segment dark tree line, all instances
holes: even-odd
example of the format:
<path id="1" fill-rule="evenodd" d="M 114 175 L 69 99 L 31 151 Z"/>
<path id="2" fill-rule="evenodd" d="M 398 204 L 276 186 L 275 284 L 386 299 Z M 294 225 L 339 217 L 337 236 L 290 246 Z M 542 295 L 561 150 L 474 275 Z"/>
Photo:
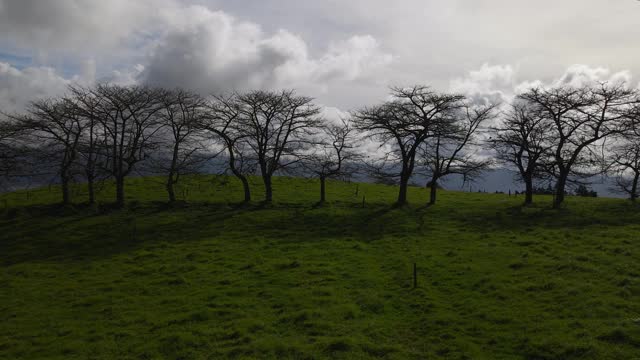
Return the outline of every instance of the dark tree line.
<path id="1" fill-rule="evenodd" d="M 104 84 L 91 87 L 71 86 L 65 96 L 34 101 L 22 113 L 6 114 L 0 124 L 0 175 L 4 177 L 48 174 L 61 184 L 63 205 L 71 203 L 70 184 L 75 181 L 87 182 L 89 204 L 95 203 L 96 183 L 111 178 L 115 184 L 115 204 L 121 208 L 125 202 L 125 179 L 138 170 L 164 175 L 168 201 L 176 202 L 176 186 L 183 175 L 201 172 L 207 161 L 217 157 L 224 158 L 226 169 L 242 183 L 245 203 L 252 200 L 249 176 L 259 175 L 264 185 L 264 202 L 273 202 L 273 176 L 286 173 L 311 175 L 320 180 L 319 202 L 327 200 L 327 179 L 346 178 L 363 171 L 386 182 L 399 184 L 397 205 L 408 203 L 407 192 L 411 178 L 419 174 L 427 176 L 431 205 L 436 203 L 438 188 L 445 177 L 456 174 L 471 182 L 497 163 L 514 170 L 525 187 L 525 205 L 531 204 L 536 187 L 541 182 L 553 185 L 554 207 L 561 207 L 569 187 L 578 188 L 591 176 L 607 172 L 616 176 L 618 189 L 636 201 L 640 176 L 640 94 L 623 86 L 603 83 L 594 86 L 534 88 L 519 94 L 511 104 L 478 104 L 460 94 L 443 93 L 425 86 L 391 89 L 389 100 L 356 110 L 338 122 L 326 120 L 313 99 L 291 91 L 253 91 L 203 96 L 186 90 Z M 373 145 L 378 149 L 367 154 L 361 148 Z"/>
<path id="2" fill-rule="evenodd" d="M 496 130 L 492 143 L 498 154 L 498 159 L 515 166 L 526 185 L 526 204 L 532 203 L 533 187 L 533 180 L 542 178 L 554 182 L 554 208 L 560 207 L 564 201 L 568 186 L 572 184 L 576 186 L 584 185 L 583 181 L 595 175 L 605 173 L 607 169 L 617 169 L 621 187 L 632 173 L 632 168 L 622 164 L 632 164 L 633 152 L 628 152 L 628 146 L 610 146 L 609 144 L 631 144 L 639 138 L 636 130 L 639 118 L 640 95 L 637 90 L 628 89 L 621 84 L 613 85 L 602 83 L 594 86 L 572 87 L 558 87 L 547 89 L 535 88 L 518 95 L 512 107 Z M 635 198 L 632 192 L 630 198 Z"/>

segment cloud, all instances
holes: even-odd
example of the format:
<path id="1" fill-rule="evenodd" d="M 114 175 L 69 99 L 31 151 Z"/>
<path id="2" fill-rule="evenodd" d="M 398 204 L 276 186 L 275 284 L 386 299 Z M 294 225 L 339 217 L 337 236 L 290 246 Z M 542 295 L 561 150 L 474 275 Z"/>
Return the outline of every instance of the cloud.
<path id="1" fill-rule="evenodd" d="M 517 69 L 510 65 L 495 65 L 483 64 L 480 69 L 468 72 L 466 76 L 452 79 L 449 87 L 450 91 L 463 93 L 476 102 L 483 103 L 509 103 L 516 95 L 534 87 L 573 86 L 581 86 L 600 83 L 617 84 L 622 83 L 632 87 L 632 76 L 631 71 L 625 70 L 614 72 L 610 69 L 605 67 L 594 67 L 583 64 L 575 64 L 570 66 L 558 77 L 547 79 L 532 79 L 520 80 L 521 76 Z"/>
<path id="2" fill-rule="evenodd" d="M 312 57 L 307 44 L 301 37 L 283 29 L 268 35 L 257 24 L 241 21 L 221 11 L 213 11 L 201 6 L 189 6 L 181 10 L 182 14 L 174 14 L 173 18 L 166 21 L 173 25 L 156 43 L 142 76 L 144 81 L 156 85 L 185 87 L 205 92 L 254 88 L 274 88 L 293 87 L 326 91 L 331 82 L 362 80 L 373 75 L 376 70 L 391 63 L 393 57 L 382 50 L 380 45 L 372 36 L 353 36 L 348 39 L 331 43 L 325 53 L 318 57 Z M 177 19 L 190 18 L 185 24 Z"/>
<path id="3" fill-rule="evenodd" d="M 601 82 L 616 83 L 625 83 L 630 85 L 632 78 L 631 72 L 627 70 L 612 73 L 610 69 L 602 67 L 592 67 L 582 64 L 576 64 L 569 67 L 565 73 L 558 79 L 553 82 L 553 85 L 565 85 L 577 87 Z"/>
<path id="4" fill-rule="evenodd" d="M 328 52 L 318 61 L 316 77 L 320 79 L 331 79 L 335 78 L 343 80 L 356 80 L 362 77 L 373 75 L 374 71 L 390 64 L 393 60 L 393 56 L 381 50 L 379 42 L 373 37 L 369 35 L 363 36 L 354 36 L 346 40 L 330 44 Z"/>
<path id="5" fill-rule="evenodd" d="M 341 124 L 342 120 L 346 120 L 350 118 L 350 114 L 347 112 L 335 107 L 329 106 L 319 105 L 321 109 L 321 116 L 330 123 L 335 124 Z"/>
<path id="6" fill-rule="evenodd" d="M 32 66 L 52 68 L 68 77 L 78 77 L 121 84 L 146 83 L 171 87 L 180 86 L 203 92 L 240 90 L 252 88 L 297 88 L 301 93 L 323 97 L 323 101 L 338 105 L 359 103 L 358 98 L 376 91 L 384 91 L 384 85 L 374 91 L 371 84 L 385 82 L 383 71 L 394 59 L 372 35 L 341 35 L 336 38 L 324 39 L 326 45 L 311 44 L 298 33 L 287 29 L 287 25 L 267 31 L 255 22 L 242 20 L 224 11 L 213 11 L 211 6 L 219 6 L 226 1 L 198 1 L 201 5 L 193 5 L 191 0 L 140 0 L 133 2 L 126 0 L 94 1 L 88 0 L 22 1 L 0 0 L 0 61 L 3 52 L 30 58 Z M 311 31 L 313 41 L 320 32 Z"/>
<path id="7" fill-rule="evenodd" d="M 140 83 L 140 80 L 145 70 L 145 66 L 141 64 L 137 64 L 129 68 L 114 70 L 109 74 L 98 79 L 98 82 L 102 83 L 106 83 L 123 86 L 135 85 Z"/>
<path id="8" fill-rule="evenodd" d="M 13 112 L 22 110 L 28 102 L 41 98 L 59 95 L 63 93 L 71 80 L 63 78 L 53 69 L 49 67 L 29 67 L 21 70 L 11 66 L 10 64 L 0 62 L 0 110 L 6 112 Z"/>
<path id="9" fill-rule="evenodd" d="M 138 0 L 134 1 L 122 0 L 97 1 L 87 0 L 62 0 L 50 1 L 28 0 L 0 0 L 0 31 L 3 43 L 29 50 L 37 49 L 38 53 L 59 53 L 79 55 L 112 53 L 114 49 L 121 49 L 127 45 L 139 43 L 161 27 L 156 21 L 163 12 L 177 6 L 173 0 Z"/>
<path id="10" fill-rule="evenodd" d="M 514 77 L 516 72 L 511 65 L 491 65 L 484 63 L 479 70 L 470 71 L 466 77 L 458 78 L 454 78 L 451 82 L 449 87 L 451 91 L 464 94 L 472 98 L 475 103 L 505 103 L 510 101 L 514 97 L 515 79 Z"/>

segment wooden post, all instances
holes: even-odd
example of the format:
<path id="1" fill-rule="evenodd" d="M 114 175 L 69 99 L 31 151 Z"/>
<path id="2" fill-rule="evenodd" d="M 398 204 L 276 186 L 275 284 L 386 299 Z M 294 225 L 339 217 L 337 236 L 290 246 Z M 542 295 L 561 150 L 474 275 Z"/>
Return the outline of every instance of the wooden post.
<path id="1" fill-rule="evenodd" d="M 365 206 L 365 197 L 363 194 L 362 204 L 362 208 L 366 207 Z"/>
<path id="2" fill-rule="evenodd" d="M 413 265 L 413 287 L 414 289 L 417 288 L 417 265 L 415 262 Z"/>
<path id="3" fill-rule="evenodd" d="M 359 184 L 356 184 L 356 189 L 355 194 L 356 198 L 359 194 Z"/>

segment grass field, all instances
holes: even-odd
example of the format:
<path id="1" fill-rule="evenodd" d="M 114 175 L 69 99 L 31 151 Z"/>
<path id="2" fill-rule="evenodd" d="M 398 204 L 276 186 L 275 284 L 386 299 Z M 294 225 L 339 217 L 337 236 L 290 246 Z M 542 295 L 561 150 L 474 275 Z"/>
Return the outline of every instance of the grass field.
<path id="1" fill-rule="evenodd" d="M 521 197 L 493 194 L 442 192 L 437 206 L 426 208 L 427 189 L 410 188 L 411 207 L 391 208 L 397 188 L 381 185 L 329 182 L 327 205 L 317 208 L 318 184 L 312 180 L 277 178 L 273 205 L 237 206 L 242 197 L 240 183 L 223 177 L 203 176 L 190 179 L 178 193 L 188 201 L 168 208 L 161 182 L 153 179 L 131 179 L 128 184 L 129 208 L 117 212 L 80 205 L 63 209 L 52 204 L 58 200 L 57 189 L 41 189 L 0 195 L 0 359 L 215 359 L 224 358 L 359 359 L 370 358 L 411 359 L 440 358 L 465 359 L 640 359 L 640 209 L 623 200 L 569 198 L 565 210 L 550 210 L 550 198 L 538 197 L 535 207 L 520 208 Z M 413 263 L 418 267 L 418 289 L 413 289 Z M 113 196 L 107 187 L 99 195 L 104 202 Z M 254 196 L 261 197 L 259 181 L 254 179 Z M 76 199 L 85 200 L 80 188 L 76 189 Z"/>

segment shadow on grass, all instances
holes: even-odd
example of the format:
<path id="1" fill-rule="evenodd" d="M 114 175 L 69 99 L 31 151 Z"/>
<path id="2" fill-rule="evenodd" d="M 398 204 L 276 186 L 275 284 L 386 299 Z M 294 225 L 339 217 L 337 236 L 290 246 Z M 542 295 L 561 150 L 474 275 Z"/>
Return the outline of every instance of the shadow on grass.
<path id="1" fill-rule="evenodd" d="M 157 243 L 168 243 L 177 244 L 205 239 L 224 238 L 228 234 L 232 239 L 259 237 L 276 242 L 305 242 L 348 237 L 371 241 L 384 236 L 386 227 L 380 219 L 393 210 L 388 206 L 373 206 L 355 211 L 347 207 L 334 205 L 320 208 L 316 208 L 299 204 L 225 203 L 177 203 L 147 202 L 133 205 L 121 210 L 78 206 L 62 209 L 58 206 L 33 206 L 19 208 L 0 218 L 0 250 L 3 254 L 3 264 L 12 264 L 31 261 L 84 261 L 107 257 Z"/>
<path id="2" fill-rule="evenodd" d="M 123 210 L 85 205 L 62 207 L 57 205 L 24 207 L 7 210 L 0 218 L 0 251 L 3 255 L 2 263 L 9 264 L 31 261 L 82 261 L 111 256 L 158 243 L 177 244 L 205 239 L 222 239 L 226 241 L 243 241 L 257 237 L 274 242 L 299 243 L 343 238 L 366 242 L 376 241 L 390 235 L 427 235 L 429 228 L 425 226 L 425 220 L 432 226 L 460 226 L 476 231 L 505 231 L 537 226 L 549 228 L 578 228 L 594 224 L 612 226 L 625 225 L 640 220 L 638 207 L 629 203 L 605 203 L 592 208 L 552 210 L 548 207 L 537 205 L 529 207 L 517 206 L 505 207 L 467 208 L 453 204 L 413 207 L 409 206 L 397 207 L 390 204 L 374 203 L 364 206 L 351 202 L 332 202 L 319 206 L 297 203 L 237 203 L 183 202 L 172 204 L 164 202 L 133 203 Z"/>
<path id="3" fill-rule="evenodd" d="M 493 231 L 498 230 L 515 230 L 528 227 L 540 227 L 550 229 L 579 229 L 593 225 L 622 226 L 640 222 L 640 207 L 632 203 L 618 202 L 591 204 L 585 207 L 573 206 L 566 206 L 559 209 L 553 209 L 545 204 L 511 206 L 502 209 L 488 209 L 482 213 L 477 211 L 471 216 L 466 217 L 462 220 L 466 226 L 479 230 L 485 230 L 489 228 Z"/>

